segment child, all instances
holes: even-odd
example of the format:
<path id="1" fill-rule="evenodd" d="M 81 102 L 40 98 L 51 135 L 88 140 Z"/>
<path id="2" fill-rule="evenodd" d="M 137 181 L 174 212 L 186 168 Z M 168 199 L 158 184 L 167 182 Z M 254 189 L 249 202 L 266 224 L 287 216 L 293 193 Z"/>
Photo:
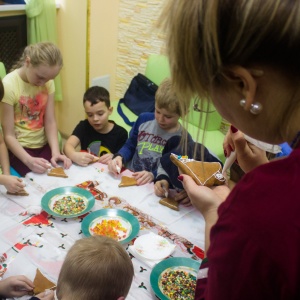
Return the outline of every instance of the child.
<path id="1" fill-rule="evenodd" d="M 10 176 L 10 170 L 8 152 L 2 135 L 2 131 L 0 128 L 0 184 L 5 186 L 8 192 L 14 193 L 20 191 L 24 188 L 24 184 L 20 178 L 14 176 Z M 0 99 L 2 99 L 4 94 L 4 90 L 3 85 L 1 79 L 0 80 Z"/>
<path id="2" fill-rule="evenodd" d="M 58 132 L 55 119 L 54 108 L 54 93 L 55 89 L 53 79 L 57 76 L 61 69 L 63 63 L 60 51 L 54 44 L 45 42 L 27 46 L 24 51 L 19 61 L 16 65 L 15 70 L 4 77 L 3 81 L 5 92 L 2 102 L 2 124 L 5 141 L 9 151 L 10 165 L 22 176 L 31 171 L 38 173 L 45 173 L 50 166 L 49 160 L 54 167 L 58 166 L 57 162 L 62 160 L 64 168 L 69 168 L 71 164 L 71 160 L 60 153 L 58 141 Z"/>
<path id="3" fill-rule="evenodd" d="M 175 197 L 175 200 L 185 205 L 190 205 L 190 201 L 186 193 L 183 188 L 182 184 L 177 178 L 179 175 L 178 167 L 170 161 L 170 157 L 171 153 L 179 155 L 186 155 L 190 158 L 200 161 L 211 162 L 218 162 L 222 164 L 220 160 L 214 155 L 204 146 L 202 144 L 196 143 L 193 141 L 190 135 L 188 135 L 186 145 L 179 145 L 182 138 L 181 136 L 174 136 L 169 139 L 166 144 L 160 160 L 160 164 L 158 168 L 157 175 L 155 179 L 154 191 L 157 196 L 165 197 L 169 192 L 169 188 L 173 188 L 178 192 Z M 187 149 L 185 152 L 183 148 Z"/>
<path id="4" fill-rule="evenodd" d="M 133 266 L 130 258 L 120 243 L 110 238 L 103 236 L 94 236 L 82 239 L 75 242 L 68 252 L 62 267 L 60 273 L 57 285 L 57 299 L 67 299 L 80 300 L 84 299 L 95 300 L 124 300 L 128 293 L 132 282 L 134 273 Z"/>
<path id="5" fill-rule="evenodd" d="M 93 155 L 100 156 L 99 162 L 106 164 L 112 159 L 113 153 L 116 153 L 125 143 L 128 137 L 127 131 L 122 127 L 109 120 L 109 116 L 111 115 L 113 109 L 110 105 L 109 93 L 105 88 L 97 86 L 89 88 L 85 93 L 83 99 L 83 103 L 87 119 L 79 122 L 72 134 L 65 143 L 64 150 L 65 154 L 75 163 L 81 166 L 86 166 L 94 160 L 95 156 Z M 80 152 L 76 151 L 76 147 L 80 144 L 81 150 L 85 150 L 85 152 Z"/>
<path id="6" fill-rule="evenodd" d="M 109 170 L 114 173 L 119 173 L 117 168 L 121 168 L 123 163 L 128 168 L 134 171 L 133 175 L 136 179 L 139 186 L 153 181 L 155 177 L 159 162 L 161 156 L 165 145 L 168 139 L 175 135 L 181 135 L 182 127 L 178 121 L 182 114 L 178 99 L 172 89 L 171 80 L 166 78 L 160 85 L 155 96 L 155 113 L 143 113 L 139 116 L 130 132 L 129 138 L 119 152 L 114 155 L 114 159 L 109 164 Z"/>

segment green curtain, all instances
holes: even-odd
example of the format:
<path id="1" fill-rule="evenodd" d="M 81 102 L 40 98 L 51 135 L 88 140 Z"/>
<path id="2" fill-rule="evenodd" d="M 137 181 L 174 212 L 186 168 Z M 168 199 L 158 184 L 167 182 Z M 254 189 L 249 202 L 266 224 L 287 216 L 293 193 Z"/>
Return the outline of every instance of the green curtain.
<path id="1" fill-rule="evenodd" d="M 27 17 L 27 34 L 28 44 L 34 44 L 34 43 L 47 41 L 52 43 L 57 44 L 57 36 L 56 13 L 56 5 L 55 0 L 27 0 L 25 8 Z M 55 79 L 55 101 L 62 101 L 62 94 L 61 79 L 59 74 Z"/>

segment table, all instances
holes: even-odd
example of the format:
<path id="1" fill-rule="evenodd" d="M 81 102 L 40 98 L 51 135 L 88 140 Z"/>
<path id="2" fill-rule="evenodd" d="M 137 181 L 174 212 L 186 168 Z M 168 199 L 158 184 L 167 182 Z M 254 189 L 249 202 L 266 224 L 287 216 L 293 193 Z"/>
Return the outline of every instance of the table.
<path id="1" fill-rule="evenodd" d="M 37 267 L 50 279 L 56 282 L 66 253 L 76 240 L 84 237 L 81 231 L 81 224 L 83 217 L 69 219 L 52 217 L 43 211 L 39 213 L 41 199 L 45 193 L 55 188 L 67 186 L 75 186 L 87 181 L 93 181 L 100 193 L 92 211 L 98 210 L 102 208 L 119 208 L 130 212 L 138 218 L 141 228 L 139 235 L 153 232 L 163 236 L 176 245 L 175 251 L 171 256 L 188 257 L 201 261 L 203 257 L 204 241 L 204 220 L 201 214 L 192 207 L 187 208 L 180 206 L 180 212 L 174 211 L 158 203 L 160 198 L 154 195 L 153 183 L 142 186 L 137 186 L 122 188 L 118 187 L 121 175 L 131 176 L 131 172 L 127 170 L 117 177 L 109 173 L 106 165 L 96 163 L 87 167 L 81 167 L 73 164 L 69 170 L 65 170 L 68 178 L 51 177 L 43 174 L 28 173 L 24 179 L 29 196 L 25 197 L 7 195 L 4 187 L 0 185 L 0 254 L 5 261 L 0 264 L 0 275 L 8 276 L 20 274 L 24 274 L 33 280 Z M 133 263 L 135 274 L 131 288 L 127 299 L 156 299 L 150 284 L 151 267 L 129 254 Z M 129 246 L 133 244 L 133 240 L 124 246 L 127 251 Z M 19 299 L 25 300 L 30 297 L 25 296 Z M 28 214 L 36 210 L 36 215 Z"/>

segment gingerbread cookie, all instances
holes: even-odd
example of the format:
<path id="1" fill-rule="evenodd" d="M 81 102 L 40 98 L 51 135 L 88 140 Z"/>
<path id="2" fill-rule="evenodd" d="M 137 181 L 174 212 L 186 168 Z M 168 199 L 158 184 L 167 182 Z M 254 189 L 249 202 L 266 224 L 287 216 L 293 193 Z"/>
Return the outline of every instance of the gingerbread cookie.
<path id="1" fill-rule="evenodd" d="M 38 268 L 36 271 L 36 274 L 33 282 L 35 287 L 33 291 L 34 295 L 38 294 L 45 291 L 47 289 L 52 289 L 52 290 L 56 288 L 56 284 L 51 281 L 44 276 L 40 271 Z"/>
<path id="2" fill-rule="evenodd" d="M 180 169 L 181 173 L 191 176 L 196 183 L 196 184 L 204 186 L 208 186 L 208 187 L 216 185 L 223 185 L 225 182 L 225 178 L 222 174 L 222 165 L 218 162 L 207 162 L 197 161 L 193 159 L 190 159 L 186 156 L 182 156 L 171 153 L 170 157 L 171 161 Z"/>
<path id="3" fill-rule="evenodd" d="M 58 168 L 53 168 L 49 170 L 47 175 L 49 176 L 60 177 L 66 178 L 68 177 L 65 173 L 63 168 L 61 167 L 56 167 Z"/>
<path id="4" fill-rule="evenodd" d="M 16 192 L 15 193 L 9 192 L 7 190 L 7 194 L 9 195 L 22 196 L 27 196 L 30 194 L 24 189 L 20 190 L 22 191 Z"/>
<path id="5" fill-rule="evenodd" d="M 88 163 L 91 164 L 92 164 L 99 161 L 99 157 L 95 156 L 94 156 L 93 160 Z"/>
<path id="6" fill-rule="evenodd" d="M 175 198 L 163 198 L 158 202 L 161 204 L 169 208 L 174 210 L 179 211 L 179 204 L 178 202 L 173 199 Z"/>
<path id="7" fill-rule="evenodd" d="M 119 185 L 117 186 L 122 187 L 134 186 L 137 185 L 137 182 L 135 178 L 126 176 L 122 176 L 121 179 L 121 181 Z"/>

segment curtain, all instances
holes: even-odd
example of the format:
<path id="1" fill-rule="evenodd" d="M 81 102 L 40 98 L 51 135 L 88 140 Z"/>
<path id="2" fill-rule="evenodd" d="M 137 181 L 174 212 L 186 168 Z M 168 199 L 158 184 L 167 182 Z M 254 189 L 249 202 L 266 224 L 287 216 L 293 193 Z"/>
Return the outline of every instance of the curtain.
<path id="1" fill-rule="evenodd" d="M 57 44 L 57 36 L 56 13 L 56 5 L 55 0 L 27 0 L 26 3 L 25 9 L 27 17 L 27 34 L 28 44 L 33 44 L 39 42 L 43 42 L 47 41 L 52 43 Z M 55 101 L 62 101 L 62 96 L 61 79 L 59 74 L 54 80 L 55 84 Z"/>

